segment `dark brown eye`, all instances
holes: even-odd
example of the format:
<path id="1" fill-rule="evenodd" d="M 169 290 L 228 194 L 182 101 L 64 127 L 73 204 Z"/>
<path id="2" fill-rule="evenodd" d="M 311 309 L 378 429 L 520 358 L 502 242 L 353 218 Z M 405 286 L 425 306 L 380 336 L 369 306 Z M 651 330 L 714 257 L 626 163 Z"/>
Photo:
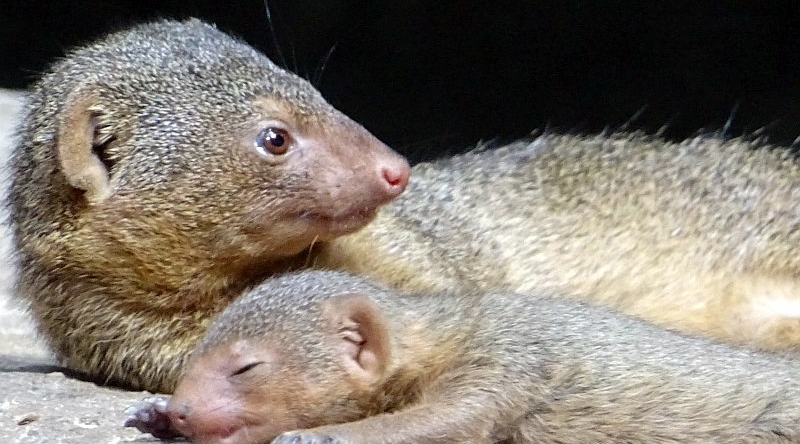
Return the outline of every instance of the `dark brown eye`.
<path id="1" fill-rule="evenodd" d="M 287 131 L 280 128 L 268 127 L 260 132 L 256 140 L 256 146 L 263 154 L 282 155 L 287 152 L 290 144 L 290 137 Z"/>

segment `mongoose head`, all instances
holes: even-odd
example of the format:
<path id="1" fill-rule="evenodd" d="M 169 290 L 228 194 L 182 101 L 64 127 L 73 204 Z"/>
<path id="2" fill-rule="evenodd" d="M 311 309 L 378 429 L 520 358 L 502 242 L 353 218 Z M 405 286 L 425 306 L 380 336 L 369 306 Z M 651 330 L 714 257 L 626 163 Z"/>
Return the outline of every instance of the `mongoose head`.
<path id="1" fill-rule="evenodd" d="M 386 320 L 371 295 L 386 291 L 358 278 L 327 271 L 307 271 L 270 280 L 236 300 L 218 317 L 197 349 L 168 406 L 168 412 L 176 428 L 199 443 L 245 444 L 267 442 L 282 432 L 298 429 L 351 421 L 367 416 L 368 405 L 364 403 L 388 376 L 391 346 Z"/>
<path id="2" fill-rule="evenodd" d="M 370 222 L 379 207 L 399 195 L 405 188 L 410 170 L 407 162 L 359 125 L 328 104 L 310 83 L 280 68 L 251 47 L 198 20 L 164 21 L 138 26 L 72 52 L 45 75 L 33 91 L 27 124 L 21 130 L 21 146 L 14 162 L 15 176 L 10 199 L 23 255 L 66 249 L 55 262 L 81 263 L 91 270 L 128 270 L 157 285 L 189 286 L 203 275 L 236 276 L 236 270 L 258 268 L 271 261 L 296 254 L 314 243 L 355 231 Z"/>

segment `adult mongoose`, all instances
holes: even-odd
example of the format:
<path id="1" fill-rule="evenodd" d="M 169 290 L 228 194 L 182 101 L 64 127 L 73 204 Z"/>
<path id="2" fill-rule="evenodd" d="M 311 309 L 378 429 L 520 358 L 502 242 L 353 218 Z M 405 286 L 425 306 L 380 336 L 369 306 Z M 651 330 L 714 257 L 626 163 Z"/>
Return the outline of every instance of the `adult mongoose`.
<path id="1" fill-rule="evenodd" d="M 10 212 L 20 270 L 18 293 L 28 302 L 40 329 L 63 364 L 101 380 L 154 391 L 171 391 L 194 344 L 214 315 L 246 289 L 275 274 L 302 267 L 336 268 L 362 274 L 404 290 L 509 290 L 524 294 L 547 286 L 676 328 L 769 348 L 796 348 L 800 342 L 797 240 L 800 167 L 787 150 L 762 146 L 757 142 L 700 137 L 677 144 L 637 134 L 583 136 L 545 135 L 492 150 L 481 149 L 416 167 L 407 188 L 408 164 L 363 129 L 327 104 L 310 84 L 278 67 L 247 45 L 197 20 L 184 22 L 162 21 L 122 31 L 71 53 L 35 85 L 11 163 Z"/>
<path id="2" fill-rule="evenodd" d="M 71 52 L 34 86 L 11 163 L 10 209 L 19 266 L 18 292 L 29 304 L 40 330 L 64 365 L 103 381 L 156 390 L 169 390 L 207 320 L 248 286 L 263 279 L 267 272 L 289 268 L 290 258 L 313 244 L 356 230 L 373 218 L 377 208 L 404 191 L 410 169 L 407 161 L 326 102 L 308 82 L 276 66 L 256 50 L 197 20 L 182 22 L 164 21 L 133 27 Z"/>
<path id="3" fill-rule="evenodd" d="M 365 279 L 339 272 L 308 270 L 267 281 L 231 304 L 208 329 L 166 409 L 152 409 L 146 402 L 128 425 L 161 426 L 157 434 L 172 430 L 203 444 L 273 444 L 468 443 L 778 443 L 800 442 L 800 356 L 754 350 L 670 331 L 608 309 L 538 291 L 527 295 L 492 293 L 470 295 L 402 294 Z"/>

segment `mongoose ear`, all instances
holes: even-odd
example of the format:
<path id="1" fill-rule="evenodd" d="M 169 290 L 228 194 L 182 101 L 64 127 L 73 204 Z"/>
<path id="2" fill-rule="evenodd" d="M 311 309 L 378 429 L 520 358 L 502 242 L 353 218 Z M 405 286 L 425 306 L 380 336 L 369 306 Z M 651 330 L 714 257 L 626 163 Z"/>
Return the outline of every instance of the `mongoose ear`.
<path id="1" fill-rule="evenodd" d="M 69 184 L 74 187 L 85 191 L 85 197 L 89 204 L 97 204 L 110 196 L 112 191 L 109 182 L 109 172 L 95 151 L 96 147 L 108 142 L 110 136 L 101 134 L 98 125 L 100 112 L 97 106 L 98 101 L 95 93 L 77 92 L 69 97 L 58 123 L 57 146 L 57 153 L 61 169 Z"/>
<path id="2" fill-rule="evenodd" d="M 358 381 L 369 384 L 379 381 L 383 376 L 389 360 L 390 346 L 389 329 L 384 315 L 371 298 L 361 294 L 348 294 L 335 297 L 325 302 L 323 312 L 333 326 L 334 330 L 337 351 L 342 359 L 346 370 Z"/>

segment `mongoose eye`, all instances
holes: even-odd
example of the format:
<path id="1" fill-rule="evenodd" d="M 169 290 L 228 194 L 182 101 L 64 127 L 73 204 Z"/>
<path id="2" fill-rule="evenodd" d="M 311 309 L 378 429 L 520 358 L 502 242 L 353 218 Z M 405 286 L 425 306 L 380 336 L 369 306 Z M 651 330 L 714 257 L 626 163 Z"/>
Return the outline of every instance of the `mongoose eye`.
<path id="1" fill-rule="evenodd" d="M 262 361 L 257 361 L 259 362 L 254 362 L 246 365 L 240 368 L 230 375 L 233 376 L 237 376 L 247 372 L 248 371 L 259 365 L 265 363 Z"/>
<path id="2" fill-rule="evenodd" d="M 288 150 L 290 143 L 290 137 L 287 131 L 283 129 L 274 127 L 268 127 L 260 132 L 256 140 L 256 147 L 262 154 L 281 155 L 285 154 Z"/>

